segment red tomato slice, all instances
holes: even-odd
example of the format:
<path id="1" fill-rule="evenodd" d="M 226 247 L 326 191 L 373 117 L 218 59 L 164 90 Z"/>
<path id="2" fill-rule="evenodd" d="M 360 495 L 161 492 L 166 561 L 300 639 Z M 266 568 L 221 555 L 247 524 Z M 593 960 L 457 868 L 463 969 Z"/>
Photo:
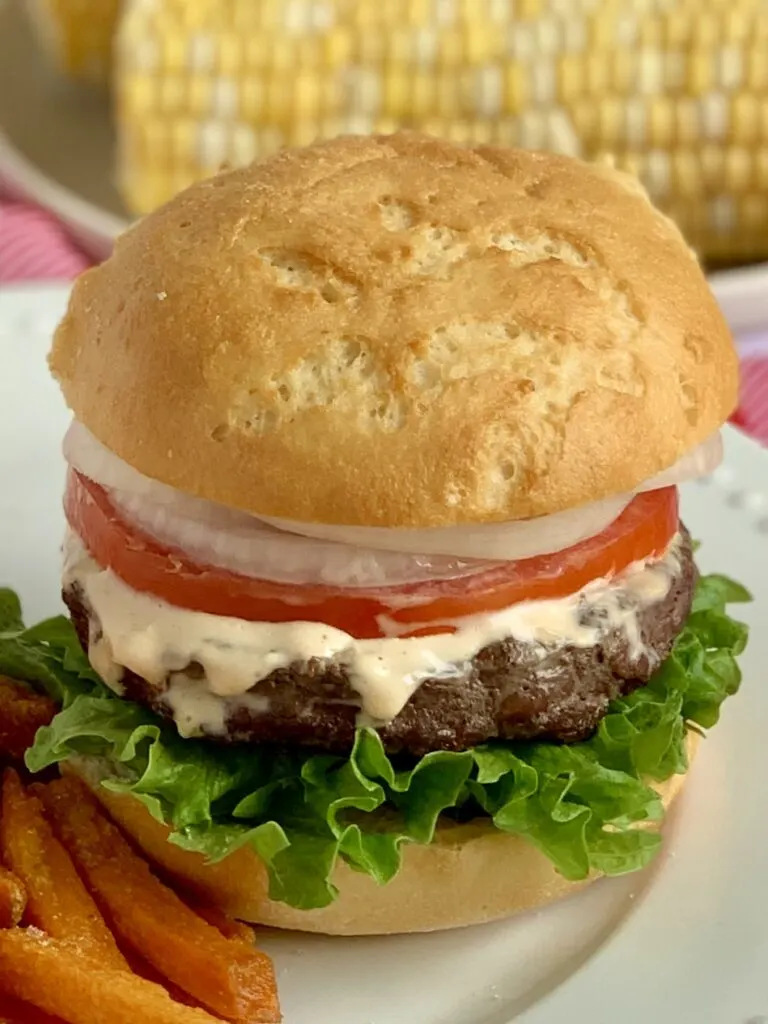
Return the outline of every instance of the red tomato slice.
<path id="1" fill-rule="evenodd" d="M 191 561 L 181 550 L 164 546 L 120 516 L 102 487 L 70 470 L 64 506 L 70 526 L 79 535 L 96 561 L 114 572 L 133 589 L 155 595 L 178 607 L 252 621 L 321 621 L 361 639 L 392 635 L 380 626 L 380 615 L 394 623 L 399 635 L 425 635 L 452 630 L 451 621 L 468 615 L 498 610 L 524 600 L 562 597 L 576 592 L 592 580 L 618 574 L 634 561 L 661 556 L 678 528 L 678 494 L 674 486 L 636 496 L 618 518 L 599 535 L 557 553 L 498 565 L 469 577 L 369 590 L 314 585 L 296 586 L 251 578 Z"/>

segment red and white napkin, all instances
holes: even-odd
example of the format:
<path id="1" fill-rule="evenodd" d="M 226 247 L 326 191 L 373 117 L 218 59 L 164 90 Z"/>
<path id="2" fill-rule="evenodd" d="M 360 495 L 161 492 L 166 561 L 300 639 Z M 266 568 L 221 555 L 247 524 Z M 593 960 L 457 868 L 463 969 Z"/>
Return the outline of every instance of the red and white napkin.
<path id="1" fill-rule="evenodd" d="M 32 205 L 0 199 L 0 285 L 23 281 L 70 280 L 89 266 L 90 262 L 86 255 L 77 249 L 57 221 L 44 211 Z"/>

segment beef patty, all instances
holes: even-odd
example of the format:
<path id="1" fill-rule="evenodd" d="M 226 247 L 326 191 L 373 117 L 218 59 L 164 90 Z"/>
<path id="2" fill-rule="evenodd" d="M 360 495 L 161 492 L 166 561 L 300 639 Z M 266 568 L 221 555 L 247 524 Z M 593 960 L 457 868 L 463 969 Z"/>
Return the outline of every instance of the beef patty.
<path id="1" fill-rule="evenodd" d="M 607 630 L 593 647 L 555 646 L 542 652 L 541 645 L 509 639 L 486 646 L 469 662 L 456 666 L 455 674 L 425 680 L 392 722 L 378 730 L 389 753 L 406 752 L 419 756 L 433 750 L 461 750 L 494 738 L 515 739 L 545 738 L 570 742 L 588 737 L 605 714 L 610 701 L 646 683 L 655 669 L 667 656 L 690 611 L 696 578 L 690 537 L 682 526 L 678 569 L 664 598 L 637 611 L 642 653 L 635 655 L 625 630 Z M 351 749 L 360 702 L 341 665 L 315 659 L 275 671 L 252 687 L 248 706 L 228 698 L 225 733 L 210 736 L 217 741 L 306 745 L 334 752 Z M 173 717 L 161 690 L 129 671 L 123 673 L 124 697 L 148 705 L 165 717 Z M 88 645 L 90 612 L 76 586 L 63 594 L 82 644 Z"/>

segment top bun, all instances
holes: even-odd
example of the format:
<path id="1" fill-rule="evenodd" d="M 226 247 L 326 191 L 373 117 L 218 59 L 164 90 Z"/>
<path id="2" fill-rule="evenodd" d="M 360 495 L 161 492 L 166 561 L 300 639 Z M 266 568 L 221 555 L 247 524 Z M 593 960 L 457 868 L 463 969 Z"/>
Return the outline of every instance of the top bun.
<path id="1" fill-rule="evenodd" d="M 653 207 L 636 181 L 615 171 L 554 155 L 482 146 L 467 148 L 416 133 L 344 138 L 279 153 L 263 162 L 195 184 L 120 237 L 110 260 L 79 278 L 54 343 L 50 364 L 75 415 L 102 443 L 141 472 L 181 490 L 254 513 L 314 522 L 394 527 L 431 527 L 536 517 L 628 491 L 674 462 L 721 425 L 736 404 L 738 373 L 733 341 L 697 262 L 675 226 Z"/>

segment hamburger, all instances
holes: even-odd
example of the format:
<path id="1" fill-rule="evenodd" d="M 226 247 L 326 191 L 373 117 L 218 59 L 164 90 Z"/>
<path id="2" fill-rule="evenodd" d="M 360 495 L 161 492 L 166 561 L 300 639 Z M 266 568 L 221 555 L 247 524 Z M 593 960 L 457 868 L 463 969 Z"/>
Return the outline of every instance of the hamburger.
<path id="1" fill-rule="evenodd" d="M 738 367 L 731 337 L 692 251 L 634 180 L 610 168 L 552 155 L 453 143 L 408 133 L 339 139 L 293 150 L 193 186 L 126 232 L 105 264 L 79 277 L 49 361 L 74 418 L 67 436 L 63 594 L 73 625 L 48 627 L 60 665 L 62 709 L 26 756 L 32 771 L 57 763 L 85 778 L 137 843 L 162 867 L 242 919 L 281 927 L 340 934 L 420 931 L 486 921 L 553 900 L 596 877 L 641 869 L 658 851 L 663 814 L 683 781 L 693 746 L 738 684 L 745 628 L 728 617 L 725 604 L 748 596 L 724 576 L 698 577 L 693 541 L 679 517 L 677 485 L 713 470 L 722 456 L 718 430 L 737 403 Z"/>

